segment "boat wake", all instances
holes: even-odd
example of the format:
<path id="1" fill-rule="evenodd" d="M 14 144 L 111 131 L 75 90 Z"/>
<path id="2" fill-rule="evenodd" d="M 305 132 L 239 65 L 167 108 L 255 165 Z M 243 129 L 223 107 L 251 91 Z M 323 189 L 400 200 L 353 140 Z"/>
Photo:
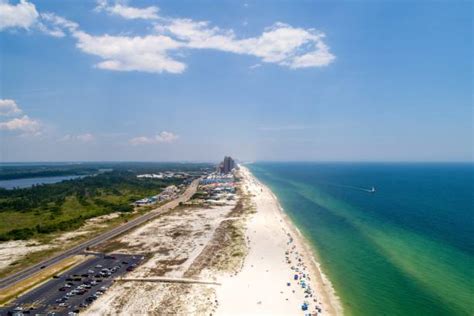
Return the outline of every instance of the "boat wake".
<path id="1" fill-rule="evenodd" d="M 375 187 L 373 185 L 371 188 L 361 187 L 346 185 L 339 184 L 325 183 L 328 185 L 344 188 L 346 188 L 361 191 L 371 193 L 375 193 L 376 191 Z"/>
<path id="2" fill-rule="evenodd" d="M 371 193 L 375 193 L 376 191 L 374 186 L 373 185 L 371 189 L 365 189 L 365 191 Z"/>

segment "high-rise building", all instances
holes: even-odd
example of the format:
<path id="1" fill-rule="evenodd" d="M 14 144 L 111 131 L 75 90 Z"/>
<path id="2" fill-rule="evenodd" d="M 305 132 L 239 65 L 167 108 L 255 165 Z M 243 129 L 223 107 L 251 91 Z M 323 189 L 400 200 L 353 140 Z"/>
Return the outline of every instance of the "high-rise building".
<path id="1" fill-rule="evenodd" d="M 227 156 L 223 159 L 225 160 L 219 165 L 220 172 L 226 174 L 224 173 L 229 173 L 234 169 L 236 165 L 234 160 L 229 156 Z"/>

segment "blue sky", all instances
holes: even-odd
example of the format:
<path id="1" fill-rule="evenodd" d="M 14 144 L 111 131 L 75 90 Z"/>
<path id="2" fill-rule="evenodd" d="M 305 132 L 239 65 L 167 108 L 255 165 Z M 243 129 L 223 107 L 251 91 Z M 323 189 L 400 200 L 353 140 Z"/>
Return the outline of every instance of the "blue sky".
<path id="1" fill-rule="evenodd" d="M 129 160 L 154 160 L 215 161 L 228 154 L 244 160 L 428 161 L 472 161 L 473 146 L 472 79 L 472 2 L 388 1 L 120 1 L 0 1 L 0 144 L 2 161 Z"/>

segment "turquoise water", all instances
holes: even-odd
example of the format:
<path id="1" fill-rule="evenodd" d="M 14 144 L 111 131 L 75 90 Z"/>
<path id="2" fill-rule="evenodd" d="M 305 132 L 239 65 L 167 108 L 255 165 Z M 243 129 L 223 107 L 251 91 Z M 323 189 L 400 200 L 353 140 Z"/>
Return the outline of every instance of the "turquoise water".
<path id="1" fill-rule="evenodd" d="M 271 188 L 288 214 L 312 244 L 325 272 L 331 280 L 347 315 L 474 315 L 474 164 L 364 164 L 326 163 L 256 163 L 247 165 L 256 177 Z M 373 186 L 377 189 L 375 193 L 368 192 Z"/>

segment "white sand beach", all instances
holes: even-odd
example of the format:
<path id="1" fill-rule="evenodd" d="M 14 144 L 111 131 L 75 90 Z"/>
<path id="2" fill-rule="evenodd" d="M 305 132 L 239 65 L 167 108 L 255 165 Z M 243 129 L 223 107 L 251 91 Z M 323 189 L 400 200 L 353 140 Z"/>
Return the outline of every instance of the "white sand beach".
<path id="1" fill-rule="evenodd" d="M 306 242 L 283 212 L 276 198 L 270 190 L 255 179 L 247 168 L 241 167 L 239 173 L 240 203 L 232 202 L 221 206 L 184 208 L 158 218 L 111 242 L 104 247 L 114 246 L 114 253 L 148 253 L 149 259 L 127 277 L 151 278 L 164 277 L 176 279 L 172 283 L 136 282 L 117 282 L 84 312 L 90 315 L 141 315 L 145 314 L 174 315 L 342 315 L 341 305 L 329 281 L 322 272 Z M 183 278 L 208 282 L 204 284 L 198 282 L 187 284 L 178 281 Z"/>
<path id="2" fill-rule="evenodd" d="M 245 167 L 241 167 L 241 171 L 244 181 L 243 187 L 252 195 L 252 199 L 255 204 L 256 213 L 248 220 L 246 234 L 249 250 L 242 269 L 236 276 L 224 276 L 218 280 L 223 285 L 216 288 L 218 304 L 217 315 L 304 315 L 308 314 L 327 315 L 342 315 L 342 307 L 329 281 L 322 272 L 313 255 L 300 234 L 282 211 L 276 198 L 271 191 L 257 180 Z M 305 311 L 302 310 L 302 305 L 306 302 L 309 308 Z M 294 280 L 296 274 L 299 280 Z"/>

